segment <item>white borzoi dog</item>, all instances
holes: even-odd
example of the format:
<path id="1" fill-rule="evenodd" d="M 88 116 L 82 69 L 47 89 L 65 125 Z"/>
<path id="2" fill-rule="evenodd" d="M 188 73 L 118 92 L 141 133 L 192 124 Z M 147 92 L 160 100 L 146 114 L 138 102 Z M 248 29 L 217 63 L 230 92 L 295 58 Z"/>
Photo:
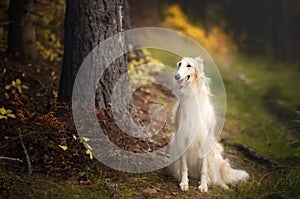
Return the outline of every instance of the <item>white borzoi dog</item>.
<path id="1" fill-rule="evenodd" d="M 214 129 L 216 122 L 214 108 L 211 102 L 211 93 L 209 87 L 209 79 L 205 75 L 203 70 L 204 66 L 203 61 L 200 57 L 194 58 L 189 58 L 185 57 L 178 64 L 178 69 L 175 78 L 177 81 L 179 91 L 178 102 L 174 109 L 174 114 L 175 124 L 177 132 L 174 138 L 171 142 L 171 157 L 175 158 L 180 157 L 169 166 L 172 175 L 180 182 L 179 186 L 182 191 L 188 190 L 188 177 L 200 180 L 198 188 L 201 192 L 207 192 L 209 185 L 217 185 L 227 189 L 229 184 L 235 184 L 240 181 L 246 181 L 250 175 L 244 171 L 231 168 L 229 161 L 222 156 L 223 150 L 222 144 L 218 143 L 214 134 Z"/>

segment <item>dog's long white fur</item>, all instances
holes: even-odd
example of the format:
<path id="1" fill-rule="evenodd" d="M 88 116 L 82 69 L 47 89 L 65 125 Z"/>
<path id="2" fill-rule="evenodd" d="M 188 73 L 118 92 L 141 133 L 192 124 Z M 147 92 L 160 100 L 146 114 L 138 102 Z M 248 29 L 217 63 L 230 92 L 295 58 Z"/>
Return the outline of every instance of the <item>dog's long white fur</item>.
<path id="1" fill-rule="evenodd" d="M 246 181 L 249 176 L 247 172 L 231 168 L 229 161 L 222 156 L 223 148 L 221 144 L 217 142 L 214 133 L 214 129 L 216 122 L 214 108 L 211 102 L 211 93 L 209 87 L 209 79 L 205 77 L 203 69 L 203 61 L 200 57 L 194 58 L 189 58 L 185 57 L 178 63 L 179 67 L 177 73 L 178 84 L 180 84 L 179 97 L 177 104 L 174 109 L 174 116 L 177 133 L 171 143 L 171 157 L 181 157 L 169 166 L 172 175 L 180 182 L 179 187 L 184 191 L 188 190 L 188 177 L 199 179 L 199 190 L 206 193 L 209 185 L 217 185 L 227 189 L 229 184 L 235 184 L 240 181 Z M 180 154 L 186 147 L 188 149 L 182 154 Z"/>

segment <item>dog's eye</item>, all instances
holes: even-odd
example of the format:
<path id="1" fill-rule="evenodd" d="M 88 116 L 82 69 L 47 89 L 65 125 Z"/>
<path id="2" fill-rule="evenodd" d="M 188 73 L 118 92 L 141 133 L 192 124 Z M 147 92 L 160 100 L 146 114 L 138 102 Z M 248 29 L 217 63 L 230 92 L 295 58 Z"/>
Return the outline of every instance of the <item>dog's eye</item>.
<path id="1" fill-rule="evenodd" d="M 192 66 L 188 64 L 187 67 L 191 67 Z"/>
<path id="2" fill-rule="evenodd" d="M 181 66 L 181 62 L 180 63 L 179 61 L 178 66 Z"/>

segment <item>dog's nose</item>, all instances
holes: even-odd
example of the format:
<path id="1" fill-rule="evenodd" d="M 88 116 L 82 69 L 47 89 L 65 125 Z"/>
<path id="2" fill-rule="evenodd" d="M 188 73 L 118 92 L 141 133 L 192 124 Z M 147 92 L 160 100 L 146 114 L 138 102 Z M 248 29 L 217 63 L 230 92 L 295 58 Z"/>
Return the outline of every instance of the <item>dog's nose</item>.
<path id="1" fill-rule="evenodd" d="M 176 74 L 175 77 L 176 80 L 179 80 L 180 78 L 180 74 Z"/>

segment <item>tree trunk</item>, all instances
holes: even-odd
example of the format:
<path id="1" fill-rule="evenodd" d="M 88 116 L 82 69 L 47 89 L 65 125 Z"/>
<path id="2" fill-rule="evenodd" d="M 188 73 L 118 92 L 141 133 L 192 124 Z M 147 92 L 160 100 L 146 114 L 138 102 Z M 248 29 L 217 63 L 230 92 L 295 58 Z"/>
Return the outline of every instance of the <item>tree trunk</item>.
<path id="1" fill-rule="evenodd" d="M 59 92 L 59 101 L 70 102 L 72 97 L 72 91 L 77 72 L 85 57 L 101 42 L 117 33 L 122 31 L 129 26 L 129 18 L 123 16 L 128 16 L 128 6 L 126 0 L 91 0 L 87 1 L 83 0 L 67 0 L 65 19 L 65 31 L 64 38 L 65 36 L 64 46 L 65 46 Z M 96 99 L 100 108 L 109 108 L 110 97 L 114 84 L 127 69 L 126 59 L 125 56 L 116 60 L 105 72 L 98 86 Z"/>
<path id="2" fill-rule="evenodd" d="M 11 0 L 8 11 L 9 20 L 11 21 L 11 24 L 9 25 L 8 42 L 7 54 L 15 57 L 19 57 L 33 62 L 37 61 L 38 57 L 38 53 L 36 47 L 36 39 L 35 8 L 35 4 L 34 0 Z"/>
<path id="3" fill-rule="evenodd" d="M 266 12 L 265 16 L 266 16 L 265 36 L 266 52 L 269 57 L 273 57 L 274 55 L 274 29 L 273 12 L 273 5 L 271 0 L 266 0 L 265 2 Z"/>
<path id="4" fill-rule="evenodd" d="M 293 10 L 289 7 L 291 6 L 289 2 L 285 0 L 281 0 L 282 10 L 283 20 L 282 29 L 281 27 L 282 32 L 282 36 L 283 46 L 284 60 L 289 62 L 292 61 L 292 45 L 291 45 L 293 41 L 291 38 L 291 29 L 290 20 Z"/>

